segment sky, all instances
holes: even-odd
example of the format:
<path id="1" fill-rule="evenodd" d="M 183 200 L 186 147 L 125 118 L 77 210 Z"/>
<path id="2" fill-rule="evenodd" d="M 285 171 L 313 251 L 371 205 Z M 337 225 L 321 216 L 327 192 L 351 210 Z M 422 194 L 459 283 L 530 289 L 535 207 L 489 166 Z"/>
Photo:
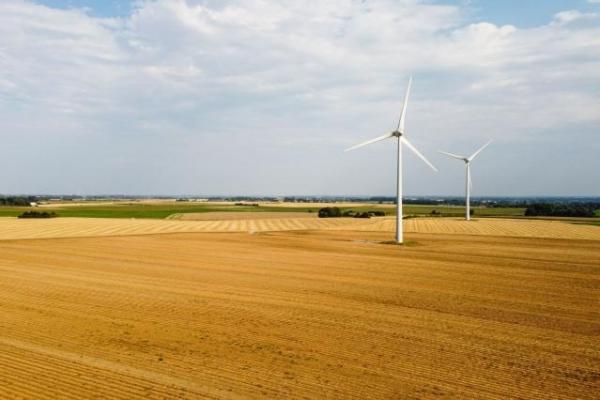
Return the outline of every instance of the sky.
<path id="1" fill-rule="evenodd" d="M 134 1 L 64 0 L 5 0 L 0 3 L 0 194 L 282 195 L 392 195 L 395 191 L 395 145 L 390 139 L 346 154 L 344 148 L 395 129 L 409 76 L 414 78 L 406 121 L 406 137 L 440 169 L 436 174 L 411 153 L 404 152 L 404 190 L 407 195 L 462 195 L 464 188 L 464 164 L 438 154 L 438 149 L 467 156 L 488 140 L 494 140 L 472 164 L 474 196 L 600 196 L 600 0 L 495 1 L 487 0 L 333 0 L 329 1 L 245 0 L 138 0 Z"/>

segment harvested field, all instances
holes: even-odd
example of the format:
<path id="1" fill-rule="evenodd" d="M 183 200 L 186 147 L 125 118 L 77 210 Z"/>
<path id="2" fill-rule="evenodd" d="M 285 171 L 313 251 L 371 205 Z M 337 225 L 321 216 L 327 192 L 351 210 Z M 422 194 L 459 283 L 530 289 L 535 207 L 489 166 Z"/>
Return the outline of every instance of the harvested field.
<path id="1" fill-rule="evenodd" d="M 600 248 L 597 241 L 471 236 L 456 234 L 407 234 L 411 247 L 378 244 L 390 236 L 381 232 L 320 232 L 224 233 L 209 233 L 0 241 L 0 399 L 234 399 L 257 398 L 302 399 L 412 399 L 435 398 L 462 399 L 595 399 L 600 388 Z"/>
<path id="2" fill-rule="evenodd" d="M 490 219 L 485 218 L 468 221 L 461 219 L 433 218 L 416 218 L 405 221 L 405 231 L 417 233 L 455 234 L 525 237 L 600 240 L 600 226 L 581 225 L 560 221 L 513 219 L 502 219 L 498 218 Z M 374 219 L 374 226 L 370 229 L 388 231 L 392 232 L 395 228 L 392 220 L 388 219 L 379 221 Z"/>
<path id="3" fill-rule="evenodd" d="M 22 220 L 14 218 L 0 218 L 0 240 L 38 238 L 131 235 L 194 232 L 257 232 L 307 230 L 347 230 L 381 232 L 395 232 L 395 221 L 393 217 L 387 217 L 366 219 L 348 218 L 329 218 L 323 219 L 312 217 L 276 218 L 270 213 L 248 213 L 243 219 L 229 219 L 231 213 L 216 213 L 228 215 L 222 219 L 197 221 L 181 220 L 63 218 L 40 220 Z M 558 221 L 511 219 L 479 219 L 468 222 L 460 219 L 436 218 L 417 218 L 405 220 L 405 231 L 416 233 L 454 234 L 575 239 L 600 240 L 600 226 L 587 225 Z M 244 219 L 251 214 L 255 215 L 255 219 Z M 260 219 L 261 214 L 267 214 L 267 218 Z"/>
<path id="4" fill-rule="evenodd" d="M 315 229 L 332 229 L 342 226 L 350 226 L 357 223 L 356 219 L 348 219 L 288 218 L 272 219 L 197 221 L 163 220 L 141 219 L 75 218 L 30 219 L 0 218 L 0 240 L 42 238 L 131 235 L 188 232 L 247 232 L 278 231 Z"/>
<path id="5" fill-rule="evenodd" d="M 317 203 L 313 202 L 259 202 L 260 207 L 296 208 L 316 207 L 320 208 L 325 207 L 353 208 L 367 207 L 382 208 L 388 208 L 393 209 L 396 205 L 388 204 L 377 204 L 366 202 L 363 203 L 359 202 L 321 202 Z"/>
<path id="6" fill-rule="evenodd" d="M 172 215 L 167 219 L 171 219 L 189 221 L 208 221 L 253 220 L 276 219 L 285 219 L 314 218 L 318 218 L 318 213 L 282 212 L 255 212 L 257 211 L 245 212 L 238 211 L 236 212 L 213 212 L 191 213 L 180 213 Z"/>

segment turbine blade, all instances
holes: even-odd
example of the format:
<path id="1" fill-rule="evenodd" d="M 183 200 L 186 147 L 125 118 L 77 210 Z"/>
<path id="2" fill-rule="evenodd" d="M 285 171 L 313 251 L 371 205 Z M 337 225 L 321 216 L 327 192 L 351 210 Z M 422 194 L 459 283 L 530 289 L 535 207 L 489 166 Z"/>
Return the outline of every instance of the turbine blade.
<path id="1" fill-rule="evenodd" d="M 402 142 L 420 158 L 429 166 L 435 171 L 438 172 L 437 168 L 426 159 L 406 138 L 405 136 L 401 136 L 401 138 Z"/>
<path id="2" fill-rule="evenodd" d="M 408 83 L 407 90 L 405 96 L 404 102 L 402 108 L 401 114 L 397 129 L 399 132 L 404 133 L 405 127 L 405 118 L 407 106 L 408 101 L 412 82 L 412 76 L 411 76 Z"/>
<path id="3" fill-rule="evenodd" d="M 468 160 L 469 162 L 473 160 L 476 156 L 492 142 L 492 140 L 490 140 L 468 158 Z"/>
<path id="4" fill-rule="evenodd" d="M 457 159 L 462 160 L 464 161 L 465 157 L 458 155 L 442 151 L 437 151 L 440 153 Z"/>
<path id="5" fill-rule="evenodd" d="M 345 152 L 353 150 L 373 143 L 389 138 L 395 136 L 391 132 L 382 136 L 363 142 L 351 147 L 344 150 Z"/>

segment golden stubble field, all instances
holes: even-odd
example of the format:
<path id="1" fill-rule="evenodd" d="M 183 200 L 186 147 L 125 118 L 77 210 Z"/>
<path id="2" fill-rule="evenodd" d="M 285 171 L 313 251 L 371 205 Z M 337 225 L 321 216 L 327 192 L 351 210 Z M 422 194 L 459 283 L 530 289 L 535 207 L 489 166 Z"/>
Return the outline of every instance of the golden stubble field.
<path id="1" fill-rule="evenodd" d="M 298 399 L 348 398 L 363 399 L 508 399 L 595 399 L 600 387 L 600 240 L 554 239 L 434 233 L 408 233 L 411 245 L 400 247 L 380 243 L 391 238 L 388 232 L 321 230 L 311 231 L 196 233 L 0 240 L 0 399 L 230 399 L 263 398 Z"/>
<path id="2" fill-rule="evenodd" d="M 48 238 L 135 235 L 194 232 L 243 232 L 248 233 L 286 231 L 327 230 L 381 232 L 391 233 L 395 231 L 395 217 L 387 217 L 366 219 L 350 218 L 317 218 L 309 213 L 298 217 L 290 213 L 225 213 L 217 212 L 178 216 L 168 220 L 150 219 L 71 218 L 35 219 L 0 218 L 0 240 Z M 439 218 L 417 218 L 404 220 L 404 231 L 409 233 L 462 234 L 472 235 L 600 240 L 600 227 L 597 226 L 558 221 L 488 218 L 476 219 L 468 222 L 461 219 Z"/>

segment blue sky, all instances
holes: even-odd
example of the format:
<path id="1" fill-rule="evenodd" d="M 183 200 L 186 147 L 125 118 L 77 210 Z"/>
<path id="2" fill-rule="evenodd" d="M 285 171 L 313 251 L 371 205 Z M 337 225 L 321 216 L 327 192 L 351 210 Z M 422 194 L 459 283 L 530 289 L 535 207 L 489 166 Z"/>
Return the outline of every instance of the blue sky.
<path id="1" fill-rule="evenodd" d="M 444 4 L 466 6 L 472 10 L 472 16 L 475 20 L 479 19 L 502 25 L 511 24 L 521 27 L 529 27 L 546 24 L 557 12 L 570 9 L 576 9 L 584 11 L 590 11 L 597 6 L 585 0 L 545 0 L 541 1 L 531 0 L 443 0 L 436 3 Z M 39 0 L 38 3 L 57 8 L 88 8 L 93 15 L 106 17 L 123 16 L 129 13 L 134 2 L 126 0 Z M 437 1 L 429 1 L 435 3 Z"/>
<path id="2" fill-rule="evenodd" d="M 577 9 L 586 12 L 592 11 L 596 6 L 585 0 L 476 0 L 469 1 L 446 1 L 447 4 L 466 4 L 473 9 L 473 18 L 491 22 L 500 25 L 510 24 L 522 28 L 540 26 L 548 23 L 556 13 L 566 10 Z"/>
<path id="3" fill-rule="evenodd" d="M 120 17 L 129 14 L 132 6 L 133 2 L 125 0 L 42 0 L 37 3 L 50 7 L 64 9 L 81 8 L 88 9 L 92 15 L 103 17 L 113 17 L 117 16 Z"/>
<path id="4" fill-rule="evenodd" d="M 473 165 L 474 195 L 600 195 L 600 139 L 600 4 L 589 1 L 514 1 L 340 0 L 303 2 L 284 0 L 159 0 L 130 2 L 69 0 L 8 0 L 0 3 L 0 135 L 5 153 L 0 160 L 0 170 L 12 171 L 0 180 L 0 193 L 261 194 L 393 194 L 394 147 L 383 142 L 348 154 L 342 149 L 395 127 L 408 75 L 415 77 L 407 118 L 407 136 L 441 171 L 436 175 L 412 155 L 405 156 L 405 194 L 461 194 L 463 167 L 438 155 L 437 150 L 468 154 L 489 139 L 495 140 Z"/>

